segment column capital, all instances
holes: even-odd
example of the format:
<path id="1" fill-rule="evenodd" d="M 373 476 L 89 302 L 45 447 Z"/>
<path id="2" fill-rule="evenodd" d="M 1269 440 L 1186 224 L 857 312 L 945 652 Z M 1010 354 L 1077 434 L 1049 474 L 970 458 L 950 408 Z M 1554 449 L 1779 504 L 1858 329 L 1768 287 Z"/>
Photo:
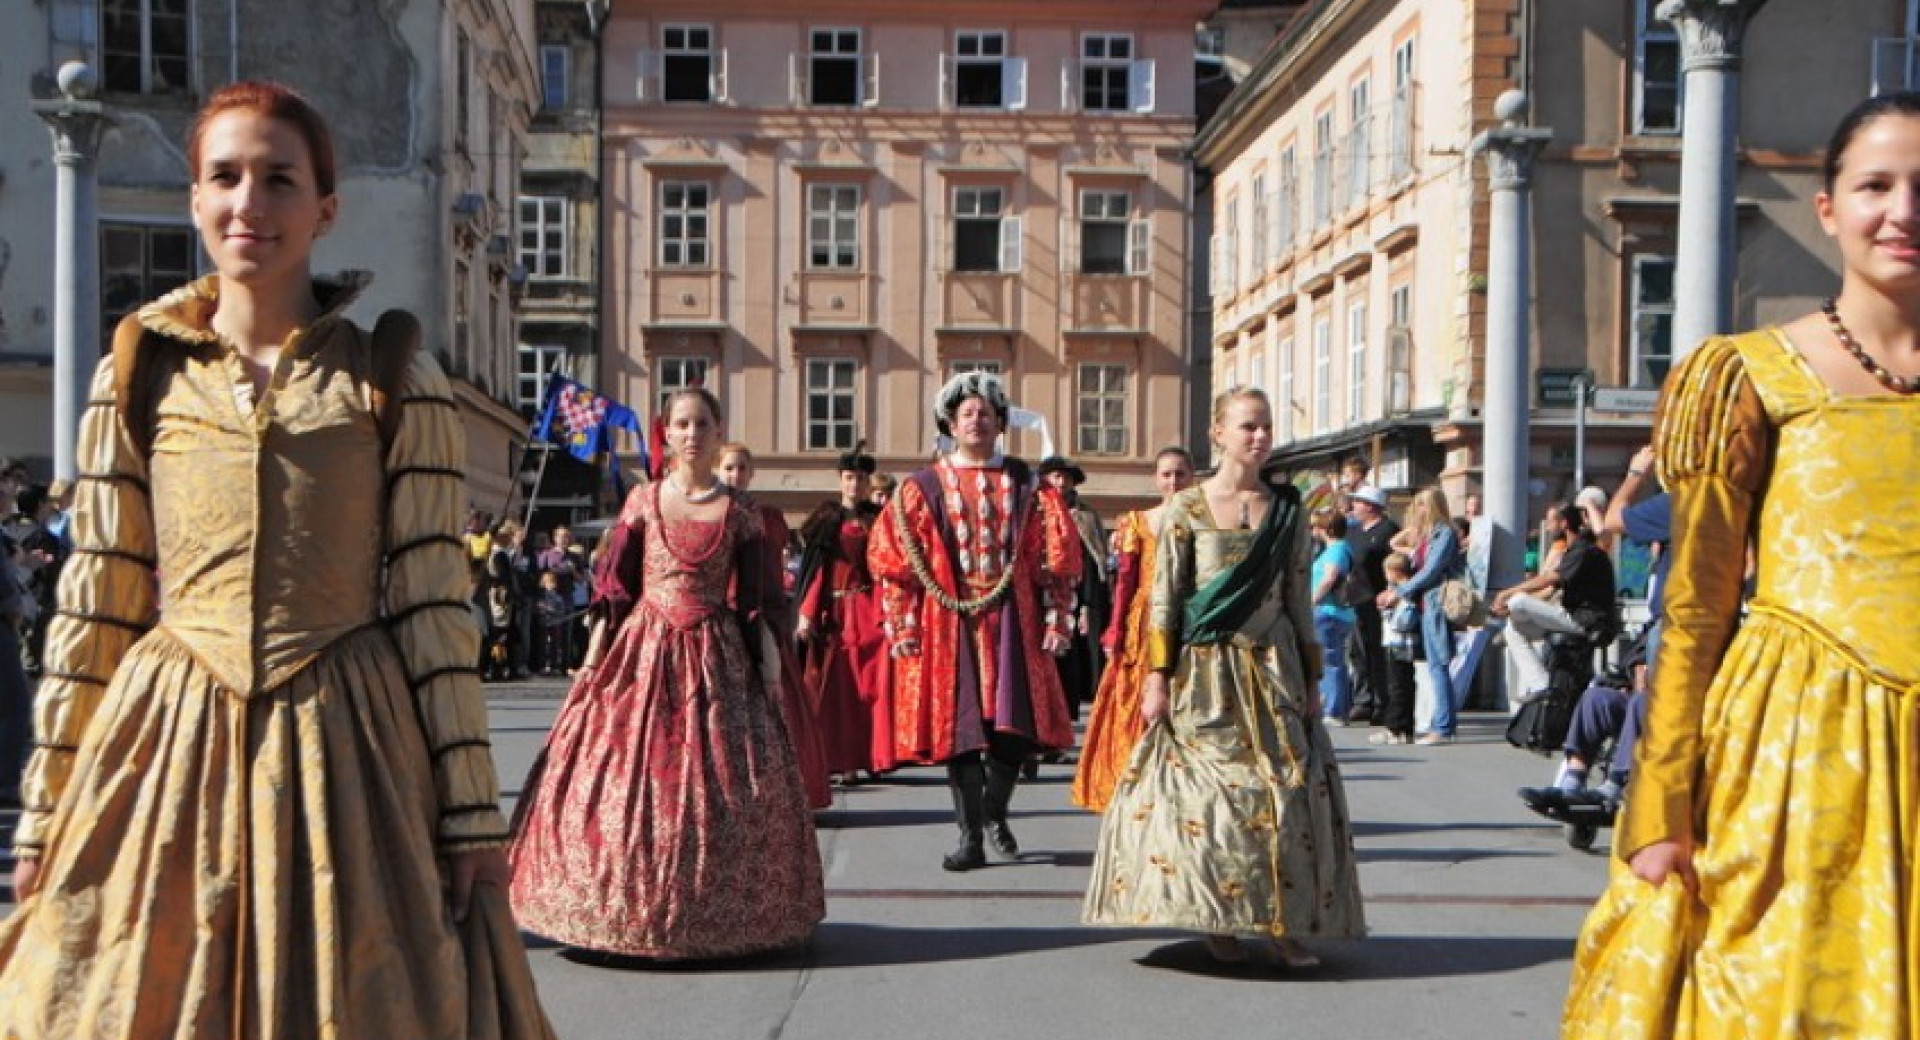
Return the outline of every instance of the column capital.
<path id="1" fill-rule="evenodd" d="M 33 102 L 33 110 L 49 125 L 53 140 L 53 160 L 59 166 L 73 166 L 91 163 L 97 155 L 104 132 L 113 121 L 99 101 L 59 99 Z"/>
<path id="2" fill-rule="evenodd" d="M 1488 129 L 1477 136 L 1470 145 L 1470 153 L 1483 155 L 1487 161 L 1491 188 L 1496 191 L 1527 189 L 1530 185 L 1537 155 L 1553 137 L 1552 129 L 1521 127 L 1509 125 Z"/>
<path id="3" fill-rule="evenodd" d="M 1741 65 L 1744 34 L 1748 21 L 1768 0 L 1661 0 L 1656 10 L 1657 16 L 1673 25 L 1681 41 L 1685 69 L 1736 69 Z"/>

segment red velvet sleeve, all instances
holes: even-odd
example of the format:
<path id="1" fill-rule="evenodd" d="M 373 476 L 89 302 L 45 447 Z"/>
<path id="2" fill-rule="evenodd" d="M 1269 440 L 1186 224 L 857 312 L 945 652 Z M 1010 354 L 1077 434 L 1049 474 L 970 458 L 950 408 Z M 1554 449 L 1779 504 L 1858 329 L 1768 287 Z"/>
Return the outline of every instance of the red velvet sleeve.
<path id="1" fill-rule="evenodd" d="M 605 620 L 615 629 L 622 623 L 639 597 L 642 586 L 644 531 L 637 520 L 631 523 L 624 519 L 608 529 L 601 557 L 594 569 L 589 614 L 594 621 Z"/>

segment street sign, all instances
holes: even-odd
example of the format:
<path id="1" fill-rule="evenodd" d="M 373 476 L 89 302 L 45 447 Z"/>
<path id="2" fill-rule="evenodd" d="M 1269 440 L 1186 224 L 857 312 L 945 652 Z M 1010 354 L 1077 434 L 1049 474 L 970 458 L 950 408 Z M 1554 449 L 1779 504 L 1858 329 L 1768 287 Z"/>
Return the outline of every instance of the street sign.
<path id="1" fill-rule="evenodd" d="M 1659 390 L 1650 388 L 1595 388 L 1591 407 L 1596 411 L 1641 414 L 1652 414 L 1657 408 Z"/>
<path id="2" fill-rule="evenodd" d="M 1577 405 L 1579 396 L 1575 386 L 1584 380 L 1587 386 L 1592 386 L 1592 378 L 1586 369 L 1574 368 L 1539 368 L 1536 373 L 1536 388 L 1540 407 L 1573 407 Z"/>

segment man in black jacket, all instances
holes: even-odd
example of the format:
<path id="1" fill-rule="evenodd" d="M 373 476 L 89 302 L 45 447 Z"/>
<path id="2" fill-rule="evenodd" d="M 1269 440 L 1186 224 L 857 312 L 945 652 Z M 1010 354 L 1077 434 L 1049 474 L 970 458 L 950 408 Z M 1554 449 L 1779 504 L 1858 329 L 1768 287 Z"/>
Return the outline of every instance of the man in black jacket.
<path id="1" fill-rule="evenodd" d="M 1521 703 L 1547 691 L 1551 681 L 1542 650 L 1547 634 L 1557 632 L 1598 639 L 1615 628 L 1616 592 L 1612 563 L 1585 525 L 1581 508 L 1559 502 L 1547 511 L 1546 534 L 1549 542 L 1565 534 L 1568 543 L 1555 567 L 1495 595 L 1489 610 L 1494 616 L 1507 617 L 1506 647 L 1517 678 L 1519 696 L 1512 699 Z M 1554 588 L 1561 592 L 1557 603 L 1543 596 Z"/>
<path id="2" fill-rule="evenodd" d="M 1391 551 L 1390 541 L 1401 528 L 1386 515 L 1387 497 L 1377 486 L 1362 484 L 1348 493 L 1350 525 L 1345 539 L 1355 564 L 1346 589 L 1346 602 L 1356 612 L 1354 647 L 1356 661 L 1353 705 L 1347 721 L 1374 724 L 1386 702 L 1386 659 L 1382 644 L 1382 616 L 1376 604 L 1376 595 L 1387 586 L 1382 565 Z"/>

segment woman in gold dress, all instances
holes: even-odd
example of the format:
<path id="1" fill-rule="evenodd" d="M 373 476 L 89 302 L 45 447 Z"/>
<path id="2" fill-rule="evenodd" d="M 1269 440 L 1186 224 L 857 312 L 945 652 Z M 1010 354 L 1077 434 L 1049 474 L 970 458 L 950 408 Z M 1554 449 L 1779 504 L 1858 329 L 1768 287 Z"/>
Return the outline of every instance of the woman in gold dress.
<path id="1" fill-rule="evenodd" d="M 1173 496 L 1193 484 L 1194 472 L 1191 457 L 1184 448 L 1164 448 L 1155 460 L 1154 481 L 1163 498 L 1159 507 L 1126 513 L 1115 529 L 1114 544 L 1119 561 L 1110 620 L 1101 644 L 1109 664 L 1103 672 L 1070 794 L 1075 803 L 1094 812 L 1103 812 L 1145 726 L 1139 714 L 1139 693 L 1147 671 L 1145 650 L 1149 593 L 1152 587 L 1156 552 L 1156 530 Z"/>
<path id="2" fill-rule="evenodd" d="M 273 83 L 237 83 L 212 96 L 189 138 L 192 216 L 217 273 L 171 293 L 125 320 L 95 378 L 80 432 L 74 556 L 61 580 L 16 841 L 18 910 L 0 926 L 0 1036 L 52 1040 L 371 1037 L 508 1040 L 550 1036 L 504 896 L 506 838 L 479 681 L 462 540 L 464 431 L 443 373 L 417 345 L 414 319 L 391 311 L 370 335 L 340 315 L 367 279 L 312 280 L 310 249 L 336 218 L 333 150 L 324 122 L 301 97 Z"/>
<path id="3" fill-rule="evenodd" d="M 1083 915 L 1092 925 L 1181 927 L 1207 933 L 1209 952 L 1224 963 L 1248 959 L 1240 937 L 1264 938 L 1271 959 L 1288 968 L 1318 964 L 1299 939 L 1358 937 L 1365 929 L 1343 786 L 1320 715 L 1317 681 L 1320 668 L 1309 600 L 1309 550 L 1299 497 L 1291 486 L 1265 484 L 1259 472 L 1273 441 L 1270 405 L 1262 392 L 1239 388 L 1216 398 L 1212 431 L 1219 463 L 1214 476 L 1174 497 L 1161 524 L 1146 646 L 1149 666 L 1139 708 L 1147 727 L 1105 813 Z"/>
<path id="4" fill-rule="evenodd" d="M 1835 1038 L 1893 1040 L 1920 1035 L 1920 904 L 1914 854 L 1920 820 L 1920 643 L 1912 634 L 1920 576 L 1920 372 L 1920 94 L 1889 94 L 1865 102 L 1841 123 L 1829 147 L 1816 213 L 1843 258 L 1843 287 L 1822 314 L 1700 345 L 1667 380 L 1654 433 L 1660 473 L 1674 499 L 1675 544 L 1647 719 L 1623 810 L 1610 886 L 1583 929 L 1562 1031 L 1565 1038 Z M 1751 538 L 1758 571 L 1746 622 L 1740 625 L 1744 551 Z"/>

